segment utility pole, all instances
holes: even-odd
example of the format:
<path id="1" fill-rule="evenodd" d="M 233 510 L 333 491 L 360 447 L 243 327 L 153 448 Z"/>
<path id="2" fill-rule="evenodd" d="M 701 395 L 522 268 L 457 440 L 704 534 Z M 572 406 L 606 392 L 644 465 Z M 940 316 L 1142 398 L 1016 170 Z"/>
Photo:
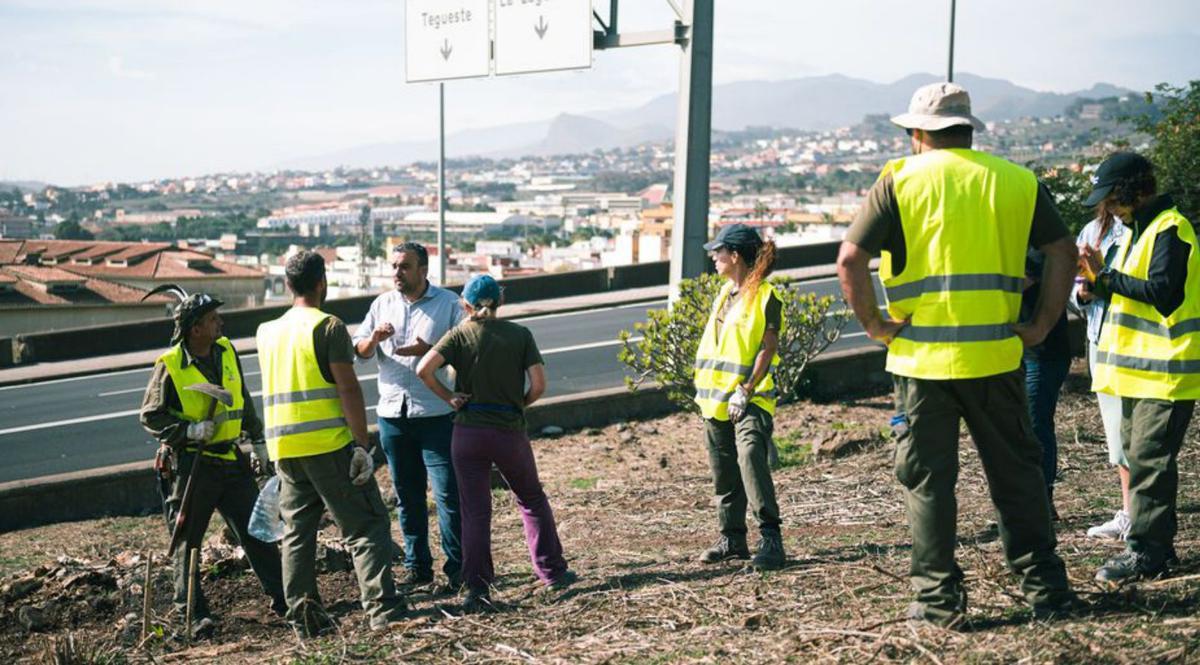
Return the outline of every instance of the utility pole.
<path id="1" fill-rule="evenodd" d="M 711 130 L 714 0 L 686 0 L 680 22 L 690 27 L 686 39 L 682 41 L 677 129 L 675 144 L 675 167 L 672 236 L 669 273 L 671 302 L 678 298 L 678 284 L 681 279 L 699 276 L 705 269 L 705 253 L 703 248 L 708 232 Z"/>
<path id="2" fill-rule="evenodd" d="M 368 202 L 361 208 L 359 218 L 360 231 L 358 247 L 359 252 L 358 269 L 358 289 L 364 292 L 370 290 L 369 260 L 368 256 L 371 240 L 374 236 L 372 221 L 371 208 Z"/>
<path id="3" fill-rule="evenodd" d="M 955 33 L 956 11 L 956 0 L 950 0 L 949 46 L 947 80 L 949 82 L 953 82 L 954 70 L 954 51 Z"/>
<path id="4" fill-rule="evenodd" d="M 447 263 L 445 237 L 445 205 L 446 201 L 445 186 L 445 112 L 444 83 L 439 81 L 438 88 L 439 112 L 439 145 L 437 197 L 438 201 L 437 256 L 436 282 L 438 286 L 446 286 L 446 273 Z"/>

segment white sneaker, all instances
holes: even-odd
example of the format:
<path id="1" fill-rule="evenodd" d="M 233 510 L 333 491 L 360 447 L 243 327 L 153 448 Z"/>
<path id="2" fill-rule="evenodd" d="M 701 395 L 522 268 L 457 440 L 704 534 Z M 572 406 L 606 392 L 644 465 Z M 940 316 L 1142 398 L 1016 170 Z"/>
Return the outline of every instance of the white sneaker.
<path id="1" fill-rule="evenodd" d="M 1129 516 L 1124 510 L 1119 510 L 1114 515 L 1113 519 L 1098 526 L 1090 528 L 1086 533 L 1087 537 L 1114 540 L 1125 540 L 1129 532 L 1131 524 Z"/>

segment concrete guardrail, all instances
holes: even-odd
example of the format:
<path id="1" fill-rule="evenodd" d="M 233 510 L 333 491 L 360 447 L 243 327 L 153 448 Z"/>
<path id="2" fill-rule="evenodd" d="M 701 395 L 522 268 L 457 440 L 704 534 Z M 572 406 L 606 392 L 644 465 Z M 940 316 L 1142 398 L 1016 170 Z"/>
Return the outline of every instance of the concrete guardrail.
<path id="1" fill-rule="evenodd" d="M 174 322 L 166 317 L 125 323 L 18 335 L 11 338 L 0 338 L 0 368 L 30 363 L 71 360 L 159 348 L 172 331 Z M 501 280 L 507 302 L 511 304 L 663 285 L 668 283 L 668 262 L 655 262 L 626 266 L 541 275 Z M 279 317 L 290 307 L 290 303 L 264 307 L 222 310 L 225 334 L 232 339 L 253 336 L 260 324 Z M 839 242 L 781 248 L 777 261 L 778 270 L 826 265 L 835 262 Z M 323 309 L 348 322 L 361 321 L 376 294 L 327 301 Z M 457 293 L 462 287 L 450 287 Z"/>

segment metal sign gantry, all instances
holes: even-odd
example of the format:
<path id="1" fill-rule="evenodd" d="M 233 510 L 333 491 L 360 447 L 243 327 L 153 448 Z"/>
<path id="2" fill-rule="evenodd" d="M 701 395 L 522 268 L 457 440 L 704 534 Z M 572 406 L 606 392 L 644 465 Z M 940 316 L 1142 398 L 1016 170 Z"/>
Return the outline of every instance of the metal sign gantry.
<path id="1" fill-rule="evenodd" d="M 491 63 L 498 75 L 590 67 L 593 50 L 676 43 L 681 49 L 673 196 L 674 215 L 670 256 L 670 289 L 672 303 L 677 297 L 679 280 L 703 274 L 706 257 L 703 247 L 708 231 L 711 130 L 714 0 L 664 0 L 677 16 L 671 29 L 623 34 L 618 30 L 619 0 L 610 0 L 607 18 L 592 9 L 592 0 L 557 0 L 534 3 L 524 0 L 473 0 L 455 3 L 452 10 L 442 0 L 407 0 L 406 79 L 410 82 L 489 76 Z M 439 211 L 444 210 L 444 96 L 439 89 L 440 124 Z M 438 276 L 445 276 L 444 213 L 439 216 Z M 590 16 L 600 28 L 592 31 L 590 45 L 585 31 Z M 486 57 L 481 49 L 486 33 Z"/>

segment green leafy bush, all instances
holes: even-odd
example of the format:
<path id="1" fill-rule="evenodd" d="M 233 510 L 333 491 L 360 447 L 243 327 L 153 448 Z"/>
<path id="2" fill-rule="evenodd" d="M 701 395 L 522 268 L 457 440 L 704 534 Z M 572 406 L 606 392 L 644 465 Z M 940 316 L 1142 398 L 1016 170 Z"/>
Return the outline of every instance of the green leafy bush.
<path id="1" fill-rule="evenodd" d="M 651 310 L 647 322 L 635 324 L 633 331 L 621 331 L 618 338 L 623 342 L 618 359 L 632 370 L 633 377 L 626 377 L 626 385 L 633 391 L 648 381 L 661 385 L 675 404 L 688 411 L 699 413 L 694 401 L 694 361 L 713 303 L 723 284 L 723 278 L 708 273 L 695 279 L 683 279 L 679 285 L 679 297 L 670 310 Z M 772 278 L 784 306 L 785 329 L 779 345 L 780 364 L 775 373 L 781 403 L 795 398 L 803 372 L 814 357 L 838 339 L 851 314 L 840 299 L 806 292 L 778 278 Z"/>

